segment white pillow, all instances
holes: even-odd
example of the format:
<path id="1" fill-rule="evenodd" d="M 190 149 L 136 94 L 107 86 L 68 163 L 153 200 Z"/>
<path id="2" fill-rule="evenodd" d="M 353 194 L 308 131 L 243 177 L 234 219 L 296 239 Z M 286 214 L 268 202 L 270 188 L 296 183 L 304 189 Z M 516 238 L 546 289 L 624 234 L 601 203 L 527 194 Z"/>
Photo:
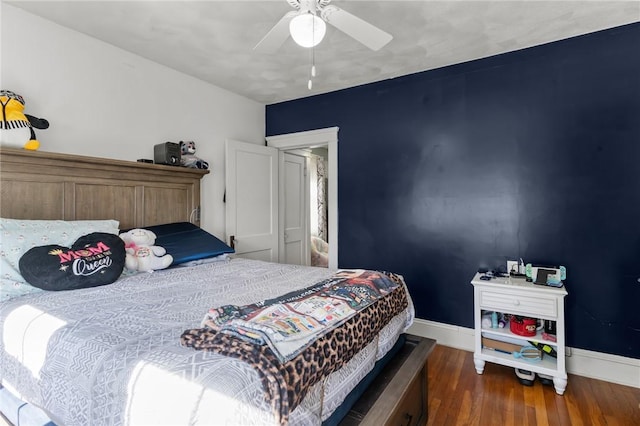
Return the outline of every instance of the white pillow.
<path id="1" fill-rule="evenodd" d="M 54 244 L 70 247 L 80 236 L 95 232 L 104 232 L 119 235 L 119 222 L 115 220 L 94 220 L 72 221 L 50 220 L 28 220 L 0 218 L 0 302 L 24 294 L 40 290 L 27 284 L 20 273 L 18 263 L 23 254 L 33 247 Z"/>

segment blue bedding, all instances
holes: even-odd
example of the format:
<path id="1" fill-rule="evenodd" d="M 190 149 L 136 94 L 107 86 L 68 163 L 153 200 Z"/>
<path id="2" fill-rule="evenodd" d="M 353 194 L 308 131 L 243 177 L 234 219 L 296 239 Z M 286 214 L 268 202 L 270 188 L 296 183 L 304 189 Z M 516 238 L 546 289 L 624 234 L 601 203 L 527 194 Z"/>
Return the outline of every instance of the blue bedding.
<path id="1" fill-rule="evenodd" d="M 144 227 L 156 234 L 156 240 L 155 245 L 165 248 L 168 253 L 174 258 L 172 266 L 226 254 L 234 253 L 235 251 L 218 238 L 195 225 L 189 222 L 178 222 L 174 223 Z"/>

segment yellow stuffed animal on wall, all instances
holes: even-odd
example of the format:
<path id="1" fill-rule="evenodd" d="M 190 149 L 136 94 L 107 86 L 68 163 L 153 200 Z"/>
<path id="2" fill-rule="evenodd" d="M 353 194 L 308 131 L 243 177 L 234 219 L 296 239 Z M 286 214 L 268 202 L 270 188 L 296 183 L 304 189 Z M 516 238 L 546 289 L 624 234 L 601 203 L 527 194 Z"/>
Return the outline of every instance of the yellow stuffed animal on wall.
<path id="1" fill-rule="evenodd" d="M 34 117 L 23 113 L 25 104 L 24 98 L 16 93 L 6 90 L 0 90 L 0 104 L 2 109 L 0 125 L 0 145 L 16 148 L 23 148 L 29 150 L 37 150 L 39 147 L 39 142 L 36 138 L 33 128 L 42 129 L 46 129 L 50 126 L 47 120 Z"/>

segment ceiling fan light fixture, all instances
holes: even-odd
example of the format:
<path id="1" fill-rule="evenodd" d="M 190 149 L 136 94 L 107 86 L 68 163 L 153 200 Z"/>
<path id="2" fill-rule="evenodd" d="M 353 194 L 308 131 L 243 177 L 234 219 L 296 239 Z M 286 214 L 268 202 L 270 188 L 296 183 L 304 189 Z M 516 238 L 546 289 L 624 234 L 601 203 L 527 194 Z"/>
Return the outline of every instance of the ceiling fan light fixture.
<path id="1" fill-rule="evenodd" d="M 296 43 L 301 46 L 307 48 L 313 47 L 319 44 L 322 40 L 326 32 L 326 25 L 324 21 L 313 13 L 303 13 L 293 18 L 290 22 L 289 28 L 291 36 Z"/>

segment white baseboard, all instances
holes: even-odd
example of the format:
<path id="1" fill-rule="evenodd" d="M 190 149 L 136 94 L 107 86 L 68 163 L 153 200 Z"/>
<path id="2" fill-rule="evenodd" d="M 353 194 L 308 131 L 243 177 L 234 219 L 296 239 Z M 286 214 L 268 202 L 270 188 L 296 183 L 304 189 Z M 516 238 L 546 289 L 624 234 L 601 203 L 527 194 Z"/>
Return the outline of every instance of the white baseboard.
<path id="1" fill-rule="evenodd" d="M 631 358 L 574 348 L 570 348 L 571 356 L 566 356 L 566 365 L 568 373 L 606 381 L 622 385 L 640 388 L 640 359 Z M 474 351 L 474 329 L 446 324 L 416 318 L 413 324 L 407 331 L 408 333 L 437 340 L 438 344 L 472 352 Z"/>
<path id="2" fill-rule="evenodd" d="M 416 318 L 411 326 L 407 331 L 407 333 L 436 340 L 438 344 L 463 350 L 473 352 L 474 350 L 474 329 L 457 326 Z"/>

